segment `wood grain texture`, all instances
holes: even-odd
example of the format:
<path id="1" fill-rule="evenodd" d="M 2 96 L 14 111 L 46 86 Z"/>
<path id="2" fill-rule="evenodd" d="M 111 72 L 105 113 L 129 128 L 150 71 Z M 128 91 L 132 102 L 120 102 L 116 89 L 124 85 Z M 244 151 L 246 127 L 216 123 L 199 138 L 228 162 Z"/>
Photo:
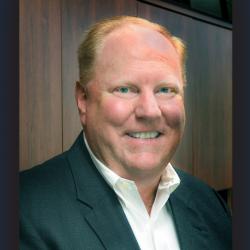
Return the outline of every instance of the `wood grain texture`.
<path id="1" fill-rule="evenodd" d="M 173 34 L 180 37 L 185 41 L 188 49 L 187 58 L 187 84 L 185 97 L 187 116 L 187 121 L 185 135 L 174 160 L 176 165 L 200 178 L 218 190 L 228 188 L 232 186 L 232 72 L 232 44 L 231 31 L 226 29 L 209 24 L 147 4 L 139 3 L 138 8 L 138 15 L 162 24 L 168 28 Z"/>
<path id="2" fill-rule="evenodd" d="M 195 82 L 195 86 L 193 112 L 194 114 L 193 119 L 196 121 L 193 127 L 193 134 L 195 151 L 194 158 L 194 174 L 205 180 L 217 189 L 226 189 L 232 187 L 232 72 L 232 35 L 230 31 L 201 23 L 197 23 L 194 27 L 195 41 L 201 41 L 200 43 L 196 42 L 195 47 L 199 53 L 194 56 L 195 67 L 193 70 L 193 78 Z"/>
<path id="3" fill-rule="evenodd" d="M 31 0 L 22 0 L 20 3 L 20 168 L 25 169 L 37 164 L 62 151 L 62 127 L 61 82 L 61 14 L 60 0 Z"/>
<path id="4" fill-rule="evenodd" d="M 77 50 L 81 40 L 84 31 L 92 24 L 101 19 L 112 16 L 125 14 L 130 15 L 136 15 L 136 1 L 132 0 L 94 0 L 96 1 L 88 0 L 80 0 L 76 1 L 68 0 L 62 0 L 62 60 L 63 92 L 63 150 L 67 149 L 73 142 L 81 129 L 81 126 L 77 109 L 74 96 L 74 91 L 75 83 L 79 78 L 77 58 Z"/>

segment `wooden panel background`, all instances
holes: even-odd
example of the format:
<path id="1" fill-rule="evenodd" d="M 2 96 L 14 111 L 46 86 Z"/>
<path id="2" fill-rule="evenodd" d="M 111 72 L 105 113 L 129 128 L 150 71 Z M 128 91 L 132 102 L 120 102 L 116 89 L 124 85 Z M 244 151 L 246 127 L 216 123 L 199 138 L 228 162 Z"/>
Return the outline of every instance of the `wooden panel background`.
<path id="1" fill-rule="evenodd" d="M 194 174 L 209 183 L 217 189 L 224 189 L 232 186 L 232 74 L 228 72 L 232 72 L 232 35 L 230 31 L 201 23 L 197 23 L 194 26 L 195 41 L 204 41 L 201 43 L 194 43 L 194 49 L 201 52 L 193 59 L 197 62 L 191 72 L 195 83 L 194 102 L 193 109 L 195 124 L 193 127 L 193 133 L 195 153 L 193 157 L 194 167 Z M 199 58 L 204 58 L 208 59 L 203 61 Z"/>
<path id="2" fill-rule="evenodd" d="M 96 20 L 115 15 L 125 14 L 142 16 L 165 25 L 173 34 L 183 38 L 188 47 L 187 74 L 188 81 L 185 98 L 187 115 L 187 121 L 185 133 L 182 143 L 177 152 L 174 161 L 179 167 L 199 177 L 217 189 L 223 189 L 231 187 L 232 149 L 232 106 L 231 45 L 231 30 L 203 22 L 169 10 L 134 0 L 52 0 L 34 0 L 30 1 L 22 0 L 20 4 L 20 163 L 21 169 L 29 168 L 69 148 L 81 129 L 80 123 L 74 97 L 74 88 L 75 82 L 78 78 L 77 51 L 83 31 Z"/>
<path id="3" fill-rule="evenodd" d="M 37 164 L 62 151 L 62 123 L 61 86 L 61 13 L 60 0 L 22 0 L 20 3 L 20 163 L 21 169 L 25 169 Z"/>

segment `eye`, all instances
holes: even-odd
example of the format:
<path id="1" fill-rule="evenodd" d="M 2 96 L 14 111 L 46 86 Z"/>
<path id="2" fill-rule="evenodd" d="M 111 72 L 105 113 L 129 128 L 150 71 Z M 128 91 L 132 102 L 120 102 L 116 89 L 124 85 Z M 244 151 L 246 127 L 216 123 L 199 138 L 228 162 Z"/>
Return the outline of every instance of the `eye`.
<path id="1" fill-rule="evenodd" d="M 170 93 L 172 90 L 168 87 L 162 87 L 157 91 L 160 93 Z"/>
<path id="2" fill-rule="evenodd" d="M 113 92 L 116 96 L 124 98 L 133 98 L 138 92 L 137 88 L 132 86 L 121 86 L 116 88 L 115 88 Z"/>
<path id="3" fill-rule="evenodd" d="M 165 86 L 161 86 L 163 87 L 159 87 L 156 92 L 156 94 L 157 94 L 161 96 L 171 97 L 178 93 L 178 91 L 175 87 Z"/>
<path id="4" fill-rule="evenodd" d="M 120 87 L 116 89 L 116 91 L 121 93 L 124 94 L 129 93 L 130 90 L 129 87 Z"/>

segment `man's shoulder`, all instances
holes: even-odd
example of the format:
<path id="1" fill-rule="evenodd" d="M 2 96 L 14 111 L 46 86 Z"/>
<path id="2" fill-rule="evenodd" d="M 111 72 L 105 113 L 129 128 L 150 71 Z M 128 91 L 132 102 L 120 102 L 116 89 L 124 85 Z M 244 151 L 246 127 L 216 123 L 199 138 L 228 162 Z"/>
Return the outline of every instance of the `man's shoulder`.
<path id="1" fill-rule="evenodd" d="M 43 197 L 48 197 L 52 196 L 56 197 L 56 195 L 60 193 L 60 190 L 65 190 L 65 186 L 72 186 L 72 176 L 69 164 L 67 160 L 67 151 L 50 159 L 43 163 L 33 167 L 20 173 L 20 197 L 21 201 L 26 199 L 29 200 L 33 199 L 36 200 L 43 199 Z"/>
<path id="2" fill-rule="evenodd" d="M 206 189 L 212 189 L 206 183 L 194 176 L 185 171 L 178 168 L 175 168 L 176 171 L 181 180 L 182 185 L 188 186 L 193 188 L 198 191 L 202 189 L 208 190 Z"/>
<path id="3" fill-rule="evenodd" d="M 179 176 L 181 180 L 181 183 L 175 192 L 182 196 L 185 195 L 185 199 L 188 200 L 191 205 L 198 206 L 206 207 L 206 205 L 209 210 L 211 205 L 215 208 L 220 208 L 230 216 L 230 212 L 225 202 L 214 188 L 211 187 L 203 181 L 192 175 L 184 171 L 179 169 L 175 169 Z"/>
<path id="4" fill-rule="evenodd" d="M 27 170 L 21 171 L 20 174 L 20 185 L 25 184 L 29 182 L 38 183 L 44 180 L 48 180 L 52 178 L 56 175 L 56 176 L 61 173 L 62 173 L 68 169 L 68 165 L 66 157 L 67 152 L 58 155 L 46 161 Z"/>
<path id="5" fill-rule="evenodd" d="M 20 184 L 21 188 L 23 188 L 33 186 L 33 187 L 45 184 L 47 185 L 51 182 L 52 183 L 58 184 L 58 180 L 60 180 L 60 179 L 65 181 L 65 178 L 71 176 L 71 171 L 70 164 L 68 159 L 70 154 L 74 157 L 75 155 L 74 150 L 82 143 L 81 136 L 80 134 L 70 149 L 64 152 L 53 157 L 46 161 L 27 170 L 20 172 Z"/>

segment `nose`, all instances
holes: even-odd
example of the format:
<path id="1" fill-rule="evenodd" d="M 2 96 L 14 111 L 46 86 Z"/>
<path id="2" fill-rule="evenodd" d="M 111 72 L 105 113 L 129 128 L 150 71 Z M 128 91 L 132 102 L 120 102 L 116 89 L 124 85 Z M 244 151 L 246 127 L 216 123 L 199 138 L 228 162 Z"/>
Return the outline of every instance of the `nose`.
<path id="1" fill-rule="evenodd" d="M 137 101 L 135 109 L 135 114 L 137 118 L 141 119 L 150 120 L 154 120 L 160 117 L 161 115 L 161 110 L 154 93 L 141 93 Z"/>

